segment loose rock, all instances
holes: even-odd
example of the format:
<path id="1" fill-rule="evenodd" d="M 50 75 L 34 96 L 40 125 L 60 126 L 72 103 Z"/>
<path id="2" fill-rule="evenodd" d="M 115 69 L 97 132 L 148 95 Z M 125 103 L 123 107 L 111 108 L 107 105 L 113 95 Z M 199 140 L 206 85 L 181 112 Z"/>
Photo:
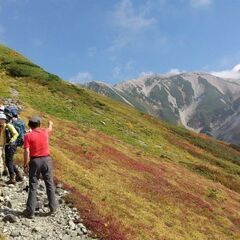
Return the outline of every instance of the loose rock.
<path id="1" fill-rule="evenodd" d="M 8 222 L 13 223 L 17 222 L 17 219 L 13 214 L 10 214 L 6 215 L 3 219 L 2 218 L 3 222 Z"/>
<path id="2" fill-rule="evenodd" d="M 1 231 L 9 240 L 16 239 L 32 240 L 43 239 L 57 240 L 60 239 L 77 239 L 81 240 L 86 239 L 94 240 L 88 236 L 88 231 L 84 225 L 80 223 L 81 219 L 76 208 L 74 208 L 72 204 L 67 204 L 62 197 L 68 193 L 66 190 L 62 189 L 63 185 L 58 185 L 56 193 L 56 196 L 60 203 L 59 209 L 55 215 L 49 215 L 48 200 L 46 194 L 44 182 L 40 179 L 39 183 L 40 189 L 38 189 L 38 203 L 34 219 L 28 219 L 23 216 L 22 212 L 25 208 L 28 194 L 25 188 L 28 186 L 28 180 L 25 176 L 24 181 L 11 186 L 4 184 L 8 177 L 3 177 L 0 181 L 1 190 L 0 193 L 0 227 Z"/>

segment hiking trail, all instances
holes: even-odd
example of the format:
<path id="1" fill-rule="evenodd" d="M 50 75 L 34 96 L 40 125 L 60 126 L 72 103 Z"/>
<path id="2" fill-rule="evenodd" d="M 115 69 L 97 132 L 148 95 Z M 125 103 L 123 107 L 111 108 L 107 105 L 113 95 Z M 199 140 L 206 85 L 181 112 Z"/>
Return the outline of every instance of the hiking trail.
<path id="1" fill-rule="evenodd" d="M 57 184 L 56 189 L 56 197 L 59 203 L 59 207 L 57 213 L 53 216 L 49 215 L 48 201 L 44 181 L 40 179 L 39 181 L 37 195 L 37 210 L 33 219 L 29 219 L 24 216 L 22 212 L 26 207 L 26 203 L 28 195 L 26 188 L 29 184 L 28 181 L 28 177 L 24 176 L 23 182 L 19 182 L 14 185 L 7 185 L 5 182 L 10 178 L 3 176 L 0 180 L 0 232 L 6 239 L 23 240 L 47 239 L 52 240 L 60 240 L 58 239 L 66 240 L 70 239 L 83 240 L 92 240 L 97 239 L 89 237 L 90 231 L 83 225 L 82 220 L 76 208 L 71 205 L 68 205 L 64 200 L 64 196 L 70 192 L 63 189 L 61 184 Z M 16 107 L 21 111 L 23 107 L 22 106 L 18 99 L 18 92 L 12 88 L 11 93 L 12 98 L 0 98 L 0 102 L 6 106 L 11 105 Z M 22 169 L 19 170 L 23 173 Z"/>
<path id="2" fill-rule="evenodd" d="M 28 178 L 24 177 L 24 182 L 19 182 L 15 185 L 6 185 L 5 183 L 8 179 L 7 177 L 3 177 L 0 181 L 0 229 L 6 239 L 11 239 L 18 240 L 22 239 L 26 240 L 45 239 L 55 240 L 59 239 L 66 240 L 70 239 L 89 240 L 93 240 L 93 238 L 89 237 L 89 233 L 90 233 L 82 223 L 82 220 L 76 208 L 69 205 L 65 202 L 63 198 L 68 192 L 64 190 L 60 183 L 56 187 L 56 196 L 59 202 L 59 206 L 58 210 L 54 216 L 49 215 L 48 202 L 44 182 L 39 179 L 38 195 L 37 193 L 38 204 L 34 219 L 29 219 L 23 216 L 22 212 L 25 208 L 27 198 L 28 194 L 25 187 L 28 186 Z"/>

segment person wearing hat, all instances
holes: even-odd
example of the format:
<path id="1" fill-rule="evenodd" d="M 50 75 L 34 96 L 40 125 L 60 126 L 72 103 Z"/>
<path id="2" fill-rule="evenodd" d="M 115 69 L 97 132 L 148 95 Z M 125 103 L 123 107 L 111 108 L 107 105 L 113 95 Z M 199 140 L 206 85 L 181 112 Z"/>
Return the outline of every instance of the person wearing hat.
<path id="1" fill-rule="evenodd" d="M 39 179 L 41 174 L 44 180 L 46 186 L 46 190 L 49 203 L 50 213 L 55 213 L 57 209 L 57 204 L 55 194 L 55 190 L 52 173 L 52 160 L 50 156 L 49 145 L 49 136 L 52 131 L 53 126 L 53 122 L 49 120 L 49 124 L 48 128 L 40 128 L 41 123 L 41 119 L 38 117 L 30 117 L 28 125 L 30 127 L 31 131 L 26 134 L 24 138 L 24 170 L 29 176 L 29 190 L 28 197 L 26 205 L 26 209 L 24 211 L 24 215 L 29 218 L 33 218 L 36 206 L 37 200 L 37 188 Z"/>
<path id="2" fill-rule="evenodd" d="M 0 177 L 2 177 L 3 173 L 5 170 L 4 157 L 4 145 L 5 141 L 4 126 L 5 123 L 7 118 L 6 117 L 4 113 L 3 114 L 4 108 L 2 112 L 0 110 Z"/>
<path id="3" fill-rule="evenodd" d="M 4 169 L 3 158 L 3 152 L 5 152 L 5 162 L 8 169 L 8 171 L 10 175 L 10 180 L 5 183 L 10 184 L 16 184 L 15 175 L 16 173 L 16 179 L 20 181 L 22 180 L 21 174 L 15 165 L 13 161 L 13 157 L 16 150 L 16 146 L 15 143 L 18 137 L 18 133 L 17 131 L 12 124 L 8 123 L 7 122 L 7 118 L 5 114 L 4 113 L 0 113 L 0 149 L 1 147 L 0 154 L 1 158 L 0 156 L 1 161 L 0 166 L 1 175 Z"/>

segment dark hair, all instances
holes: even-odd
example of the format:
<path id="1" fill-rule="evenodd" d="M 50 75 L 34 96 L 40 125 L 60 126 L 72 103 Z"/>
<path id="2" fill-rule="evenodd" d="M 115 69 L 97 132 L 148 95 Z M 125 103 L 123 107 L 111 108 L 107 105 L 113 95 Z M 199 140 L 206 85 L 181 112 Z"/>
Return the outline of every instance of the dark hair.
<path id="1" fill-rule="evenodd" d="M 35 122 L 29 121 L 28 126 L 32 129 L 34 129 L 40 127 L 40 122 Z"/>

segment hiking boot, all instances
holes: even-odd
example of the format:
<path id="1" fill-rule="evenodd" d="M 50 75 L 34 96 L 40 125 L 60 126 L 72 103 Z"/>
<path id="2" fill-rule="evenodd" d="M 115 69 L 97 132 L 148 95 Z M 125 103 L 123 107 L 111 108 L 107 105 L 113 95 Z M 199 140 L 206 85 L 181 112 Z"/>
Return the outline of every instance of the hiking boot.
<path id="1" fill-rule="evenodd" d="M 4 182 L 8 185 L 12 184 L 15 185 L 16 183 L 16 181 L 14 177 L 11 177 L 10 180 L 9 180 L 6 182 Z"/>
<path id="2" fill-rule="evenodd" d="M 23 214 L 26 218 L 33 219 L 34 218 L 34 214 L 29 211 L 30 210 L 25 209 L 23 212 Z"/>
<path id="3" fill-rule="evenodd" d="M 2 174 L 2 176 L 8 176 L 8 170 L 4 170 Z"/>
<path id="4" fill-rule="evenodd" d="M 22 182 L 23 180 L 23 178 L 21 174 L 19 173 L 17 173 L 16 176 L 15 180 L 17 181 L 15 182 Z"/>
<path id="5" fill-rule="evenodd" d="M 49 215 L 54 216 L 57 214 L 58 210 L 58 208 L 54 209 L 50 209 Z"/>

